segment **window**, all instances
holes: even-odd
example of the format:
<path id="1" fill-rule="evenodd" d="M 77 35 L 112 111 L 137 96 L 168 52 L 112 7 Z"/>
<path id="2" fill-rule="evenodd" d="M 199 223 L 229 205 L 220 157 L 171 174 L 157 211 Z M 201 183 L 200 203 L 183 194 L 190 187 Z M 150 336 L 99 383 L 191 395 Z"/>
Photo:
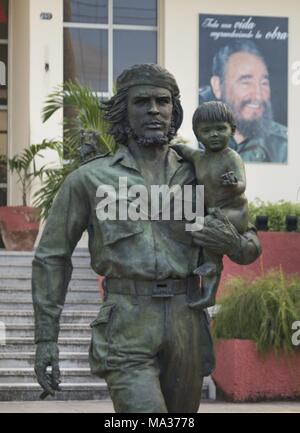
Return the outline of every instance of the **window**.
<path id="1" fill-rule="evenodd" d="M 8 81 L 7 69 L 8 61 L 8 0 L 0 0 L 0 206 L 5 206 L 7 203 L 7 165 L 3 158 L 7 157 L 8 134 L 7 136 L 8 122 L 8 101 L 7 103 Z"/>
<path id="2" fill-rule="evenodd" d="M 64 0 L 64 81 L 77 78 L 81 83 L 89 86 L 102 97 L 106 97 L 112 94 L 114 82 L 122 70 L 134 64 L 141 63 L 157 63 L 157 0 Z"/>

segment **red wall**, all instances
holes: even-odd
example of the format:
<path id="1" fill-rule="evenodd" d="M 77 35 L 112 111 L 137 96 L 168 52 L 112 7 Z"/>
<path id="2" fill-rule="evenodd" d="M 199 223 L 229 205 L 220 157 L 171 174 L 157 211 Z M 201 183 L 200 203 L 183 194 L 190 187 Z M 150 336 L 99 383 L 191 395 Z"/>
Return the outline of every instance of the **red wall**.
<path id="1" fill-rule="evenodd" d="M 229 276 L 240 275 L 251 275 L 255 276 L 260 275 L 270 269 L 281 266 L 283 270 L 288 273 L 300 273 L 300 233 L 296 232 L 259 232 L 258 235 L 262 245 L 263 252 L 259 259 L 250 265 L 245 266 L 236 264 L 226 257 L 223 259 L 224 268 L 220 285 L 218 292 L 218 296 L 223 292 L 224 282 Z"/>
<path id="2" fill-rule="evenodd" d="M 226 394 L 228 398 L 234 401 L 241 401 L 267 399 L 300 397 L 300 371 L 299 367 L 300 357 L 300 353 L 293 353 L 288 355 L 282 355 L 276 356 L 274 352 L 270 352 L 265 357 L 260 358 L 257 353 L 254 341 L 248 340 L 239 340 L 232 339 L 219 341 L 216 345 L 216 356 L 217 360 L 216 369 L 213 373 L 213 379 L 221 390 Z"/>

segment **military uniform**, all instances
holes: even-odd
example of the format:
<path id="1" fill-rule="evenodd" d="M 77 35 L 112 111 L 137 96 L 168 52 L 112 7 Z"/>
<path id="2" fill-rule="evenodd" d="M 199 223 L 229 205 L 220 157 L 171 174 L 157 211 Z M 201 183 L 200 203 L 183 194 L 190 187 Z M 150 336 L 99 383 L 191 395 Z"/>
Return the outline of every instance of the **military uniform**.
<path id="1" fill-rule="evenodd" d="M 96 214 L 97 199 L 96 192 L 99 185 L 108 184 L 118 189 L 119 177 L 126 177 L 129 186 L 146 184 L 128 148 L 123 146 L 116 154 L 94 159 L 70 174 L 62 186 L 53 205 L 33 261 L 32 285 L 36 327 L 35 342 L 58 341 L 59 321 L 72 271 L 72 253 L 84 230 L 88 229 L 91 266 L 98 274 L 106 276 L 105 300 L 96 319 L 92 324 L 92 339 L 89 358 L 92 372 L 106 379 L 116 412 L 196 412 L 199 405 L 203 376 L 210 374 L 214 367 L 214 356 L 206 312 L 190 309 L 188 303 L 198 297 L 198 279 L 192 275 L 201 260 L 201 250 L 193 243 L 190 233 L 185 231 L 183 221 L 142 220 L 138 221 L 99 221 Z M 165 182 L 170 186 L 177 184 L 183 185 L 196 183 L 194 172 L 191 165 L 183 160 L 174 150 L 168 149 Z M 240 263 L 250 262 L 259 255 L 259 247 L 252 249 L 257 237 L 250 230 L 242 239 L 241 248 L 232 259 Z"/>
<path id="2" fill-rule="evenodd" d="M 279 123 L 273 121 L 271 125 L 270 132 L 266 138 L 258 138 L 246 139 L 238 145 L 233 138 L 230 143 L 230 147 L 237 151 L 245 162 L 262 162 L 283 163 L 287 163 L 287 128 Z"/>

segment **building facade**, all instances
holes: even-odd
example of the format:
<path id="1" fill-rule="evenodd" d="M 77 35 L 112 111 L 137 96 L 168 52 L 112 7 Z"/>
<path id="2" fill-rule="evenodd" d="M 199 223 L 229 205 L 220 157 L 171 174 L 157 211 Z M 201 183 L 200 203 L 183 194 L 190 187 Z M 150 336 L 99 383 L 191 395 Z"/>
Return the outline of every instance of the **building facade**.
<path id="1" fill-rule="evenodd" d="M 300 199 L 300 177 L 299 172 L 300 150 L 298 139 L 297 119 L 300 107 L 300 31 L 297 25 L 300 19 L 300 6 L 298 0 L 273 0 L 245 2 L 234 0 L 205 2 L 200 0 L 0 0 L 0 154 L 11 157 L 33 143 L 38 143 L 45 139 L 54 139 L 62 136 L 62 112 L 57 113 L 44 124 L 41 118 L 41 110 L 48 95 L 65 80 L 75 78 L 88 85 L 101 97 L 109 97 L 112 93 L 115 79 L 124 68 L 136 63 L 157 62 L 172 72 L 179 84 L 184 112 L 184 120 L 179 134 L 192 145 L 196 145 L 191 122 L 193 113 L 198 104 L 199 72 L 199 14 L 206 14 L 284 17 L 289 19 L 288 60 L 288 158 L 285 164 L 246 163 L 248 184 L 247 195 L 251 201 L 256 197 L 269 201 L 290 200 L 294 202 Z M 0 204 L 20 204 L 20 195 L 15 177 L 8 173 L 5 164 L 0 165 Z M 44 156 L 50 161 L 55 157 L 50 152 Z"/>

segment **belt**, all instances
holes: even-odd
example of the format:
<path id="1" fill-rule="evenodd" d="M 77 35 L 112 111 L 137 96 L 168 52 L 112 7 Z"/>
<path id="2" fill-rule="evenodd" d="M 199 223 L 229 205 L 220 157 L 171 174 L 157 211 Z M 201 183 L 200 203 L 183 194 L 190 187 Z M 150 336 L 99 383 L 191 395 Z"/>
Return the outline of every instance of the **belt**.
<path id="1" fill-rule="evenodd" d="M 190 276 L 183 279 L 173 279 L 173 278 L 162 280 L 149 280 L 121 279 L 110 277 L 105 278 L 104 287 L 105 292 L 110 293 L 126 295 L 140 296 L 163 297 L 163 298 L 181 294 L 186 294 L 191 289 L 199 288 L 199 276 Z"/>

